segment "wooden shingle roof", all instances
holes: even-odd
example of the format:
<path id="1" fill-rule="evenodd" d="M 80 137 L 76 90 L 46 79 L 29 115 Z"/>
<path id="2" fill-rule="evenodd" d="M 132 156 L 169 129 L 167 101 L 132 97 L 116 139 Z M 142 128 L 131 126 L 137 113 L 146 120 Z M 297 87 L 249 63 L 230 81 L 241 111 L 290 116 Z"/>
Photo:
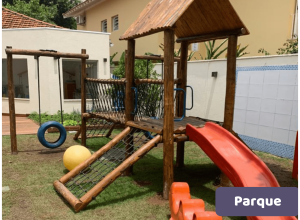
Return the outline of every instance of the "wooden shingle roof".
<path id="1" fill-rule="evenodd" d="M 249 34 L 249 32 L 239 17 L 229 1 L 230 0 L 152 0 L 141 13 L 138 18 L 127 30 L 120 38 L 120 40 L 134 39 L 135 38 L 141 37 L 155 33 L 168 29 L 173 28 L 177 37 L 182 38 L 218 33 L 231 32 L 243 29 L 243 34 Z"/>
<path id="2" fill-rule="evenodd" d="M 65 28 L 59 26 L 42 21 L 38 20 L 22 14 L 12 11 L 6 8 L 2 7 L 2 29 L 17 28 L 29 28 L 42 27 L 61 28 Z"/>

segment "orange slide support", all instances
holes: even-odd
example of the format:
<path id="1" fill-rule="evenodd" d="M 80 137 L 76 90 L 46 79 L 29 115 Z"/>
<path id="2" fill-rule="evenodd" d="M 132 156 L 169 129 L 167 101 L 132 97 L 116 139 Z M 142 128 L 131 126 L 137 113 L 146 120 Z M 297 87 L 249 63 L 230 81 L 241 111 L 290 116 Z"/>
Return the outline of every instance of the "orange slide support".
<path id="1" fill-rule="evenodd" d="M 198 144 L 202 149 L 232 182 L 234 186 L 239 187 L 280 187 L 275 177 L 265 164 L 240 141 L 225 129 L 218 125 L 210 122 L 207 122 L 203 128 L 196 128 L 187 124 L 186 133 L 190 140 Z M 179 214 L 179 211 L 184 210 L 184 201 L 188 198 L 187 193 L 188 189 L 184 190 L 183 184 L 180 190 L 172 189 L 177 185 L 173 185 L 171 189 L 170 196 L 171 220 L 184 219 L 184 220 L 207 219 L 219 219 L 212 216 L 207 218 L 194 217 L 178 218 Z M 292 216 L 248 216 L 247 220 L 296 220 L 296 218 Z M 199 207 L 200 203 L 199 201 L 194 206 L 197 211 L 201 209 L 204 210 L 204 204 Z M 183 197 L 179 197 L 181 193 Z"/>

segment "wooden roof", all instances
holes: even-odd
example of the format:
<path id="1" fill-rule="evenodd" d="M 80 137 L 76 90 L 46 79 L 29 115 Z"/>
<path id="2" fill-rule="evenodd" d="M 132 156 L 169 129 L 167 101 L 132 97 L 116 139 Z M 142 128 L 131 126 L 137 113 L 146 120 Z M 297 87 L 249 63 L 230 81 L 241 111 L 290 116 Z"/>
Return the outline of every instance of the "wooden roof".
<path id="1" fill-rule="evenodd" d="M 227 33 L 249 34 L 249 32 L 239 17 L 229 1 L 230 0 L 152 0 L 141 13 L 137 20 L 134 22 L 120 38 L 120 40 L 126 40 L 141 37 L 162 31 L 166 29 L 174 28 L 176 36 L 179 38 L 183 38 L 204 35 L 217 34 L 221 35 Z M 243 31 L 240 33 L 241 28 Z"/>

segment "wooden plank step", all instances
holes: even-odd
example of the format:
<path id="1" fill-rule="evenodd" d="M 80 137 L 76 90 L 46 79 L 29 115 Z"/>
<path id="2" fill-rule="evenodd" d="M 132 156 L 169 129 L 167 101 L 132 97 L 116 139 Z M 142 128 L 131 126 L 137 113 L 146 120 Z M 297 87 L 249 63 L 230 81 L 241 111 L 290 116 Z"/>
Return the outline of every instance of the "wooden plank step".
<path id="1" fill-rule="evenodd" d="M 158 126 L 153 123 L 146 121 L 129 121 L 125 124 L 132 127 L 141 129 L 146 131 L 153 132 L 158 134 L 162 134 L 162 126 Z"/>
<path id="2" fill-rule="evenodd" d="M 125 124 L 129 126 L 156 133 L 161 134 L 163 133 L 163 120 L 161 119 L 146 119 L 148 120 L 134 121 L 129 121 Z M 186 126 L 188 124 L 190 124 L 196 127 L 200 127 L 204 126 L 206 122 L 204 120 L 192 117 L 187 117 L 180 121 L 175 121 L 174 124 L 174 131 L 173 129 L 174 134 L 185 134 Z"/>

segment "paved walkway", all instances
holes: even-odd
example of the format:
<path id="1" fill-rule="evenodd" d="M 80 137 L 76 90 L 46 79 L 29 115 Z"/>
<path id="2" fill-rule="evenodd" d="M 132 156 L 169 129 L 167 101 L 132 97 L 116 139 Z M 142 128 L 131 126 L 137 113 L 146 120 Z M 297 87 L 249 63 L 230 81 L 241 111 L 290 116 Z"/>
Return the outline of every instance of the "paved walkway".
<path id="1" fill-rule="evenodd" d="M 16 117 L 16 133 L 19 134 L 37 134 L 37 132 L 39 128 L 39 126 L 32 121 L 26 117 Z M 2 116 L 2 135 L 10 135 L 10 123 L 9 116 Z"/>

